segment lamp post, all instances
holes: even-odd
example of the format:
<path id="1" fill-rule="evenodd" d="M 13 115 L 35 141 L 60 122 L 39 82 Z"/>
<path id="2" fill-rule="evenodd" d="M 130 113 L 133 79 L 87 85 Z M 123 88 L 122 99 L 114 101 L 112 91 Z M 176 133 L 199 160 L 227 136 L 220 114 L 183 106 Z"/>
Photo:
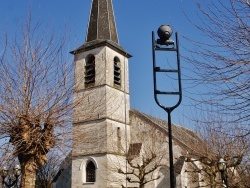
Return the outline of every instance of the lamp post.
<path id="1" fill-rule="evenodd" d="M 174 170 L 173 157 L 172 134 L 171 119 L 171 112 L 180 105 L 182 98 L 181 76 L 180 65 L 180 60 L 179 49 L 178 36 L 177 31 L 175 34 L 176 42 L 170 39 L 170 38 L 172 34 L 172 30 L 170 26 L 168 25 L 164 25 L 160 26 L 157 32 L 159 37 L 159 39 L 155 40 L 155 36 L 153 31 L 152 34 L 152 42 L 153 68 L 154 90 L 154 97 L 157 104 L 159 106 L 167 112 L 168 116 L 168 126 L 169 148 L 169 154 L 170 176 L 170 187 L 172 188 L 176 187 Z M 172 69 L 165 69 L 158 66 L 157 67 L 156 58 L 156 52 L 158 52 L 159 51 L 164 51 L 169 52 L 176 53 L 177 61 L 177 67 L 176 69 L 170 68 Z M 157 83 L 157 75 L 161 73 L 168 74 L 177 74 L 178 80 L 177 78 L 178 89 L 176 90 L 170 90 L 170 89 L 166 91 L 159 90 Z M 177 102 L 173 105 L 163 105 L 160 100 L 159 96 L 163 96 L 161 95 L 173 96 L 177 96 L 178 98 Z"/>
<path id="2" fill-rule="evenodd" d="M 2 186 L 5 187 L 10 188 L 14 186 L 15 184 L 17 188 L 18 186 L 18 178 L 21 174 L 21 169 L 20 165 L 15 165 L 15 168 L 14 166 L 12 173 L 13 171 L 13 175 L 12 176 L 6 166 L 2 168 L 1 172 L 0 173 L 1 173 L 2 181 Z M 6 182 L 5 180 L 8 176 L 8 181 Z M 14 176 L 15 178 L 12 182 L 12 178 Z"/>
<path id="3" fill-rule="evenodd" d="M 229 187 L 228 184 L 227 173 L 226 168 L 227 170 L 227 165 L 223 158 L 220 158 L 217 164 L 219 170 L 221 174 L 221 177 L 223 185 L 226 185 L 224 186 Z"/>

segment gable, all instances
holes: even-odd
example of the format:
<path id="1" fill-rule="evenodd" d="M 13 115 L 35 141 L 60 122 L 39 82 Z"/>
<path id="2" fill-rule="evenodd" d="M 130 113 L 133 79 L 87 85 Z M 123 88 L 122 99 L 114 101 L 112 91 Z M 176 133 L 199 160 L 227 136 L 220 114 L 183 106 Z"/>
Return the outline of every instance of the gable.
<path id="1" fill-rule="evenodd" d="M 172 125 L 172 135 L 174 147 L 181 148 L 182 151 L 178 157 L 182 155 L 186 155 L 187 153 L 198 154 L 196 155 L 201 154 L 200 148 L 201 148 L 204 143 L 204 142 L 195 132 L 184 127 L 173 124 Z M 148 115 L 140 112 L 136 110 L 132 109 L 131 111 L 130 109 L 130 121 L 131 127 L 136 126 L 135 124 L 138 123 L 137 120 L 141 122 L 153 127 L 158 130 L 162 133 L 168 138 L 168 134 L 167 121 Z"/>

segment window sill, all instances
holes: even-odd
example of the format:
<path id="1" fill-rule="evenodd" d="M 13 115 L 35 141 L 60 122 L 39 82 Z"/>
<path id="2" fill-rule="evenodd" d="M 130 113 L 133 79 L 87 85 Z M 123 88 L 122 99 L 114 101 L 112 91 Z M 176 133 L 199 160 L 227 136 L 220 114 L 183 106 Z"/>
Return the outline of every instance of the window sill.
<path id="1" fill-rule="evenodd" d="M 90 185 L 96 183 L 94 182 L 84 182 L 83 185 Z"/>

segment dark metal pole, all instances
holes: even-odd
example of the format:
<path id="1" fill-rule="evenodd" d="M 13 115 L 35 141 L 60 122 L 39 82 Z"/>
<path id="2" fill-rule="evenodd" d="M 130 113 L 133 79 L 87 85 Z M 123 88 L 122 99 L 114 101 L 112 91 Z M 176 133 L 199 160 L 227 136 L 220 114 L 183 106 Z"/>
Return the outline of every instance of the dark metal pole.
<path id="1" fill-rule="evenodd" d="M 169 156 L 170 172 L 170 187 L 173 188 L 175 187 L 175 175 L 174 170 L 173 155 L 172 137 L 172 133 L 171 118 L 171 112 L 169 111 L 167 111 L 168 117 L 168 129 L 169 145 Z"/>
<path id="2" fill-rule="evenodd" d="M 9 176 L 8 182 L 5 181 L 5 178 L 2 177 L 2 184 L 3 188 L 5 187 L 10 188 L 14 186 L 15 184 L 17 188 L 18 186 L 17 182 L 18 184 L 18 178 L 19 177 L 15 176 L 15 180 L 12 182 L 11 178 Z"/>
<path id="3" fill-rule="evenodd" d="M 225 172 L 225 181 L 226 187 L 229 187 L 228 181 L 227 172 Z"/>
<path id="4" fill-rule="evenodd" d="M 229 187 L 228 182 L 227 174 L 225 170 L 220 171 L 221 173 L 221 175 L 222 183 L 226 185 L 227 188 Z"/>
<path id="5" fill-rule="evenodd" d="M 182 100 L 182 94 L 181 79 L 180 62 L 179 47 L 178 36 L 177 32 L 175 35 L 176 39 L 176 42 L 174 46 L 170 47 L 162 47 L 156 43 L 154 35 L 154 32 L 152 32 L 152 42 L 153 70 L 154 90 L 154 97 L 157 104 L 167 112 L 168 116 L 168 127 L 169 147 L 169 156 L 170 176 L 170 188 L 175 188 L 176 184 L 175 174 L 174 170 L 173 155 L 172 134 L 172 133 L 171 112 L 176 108 L 178 107 Z M 179 88 L 178 86 L 178 91 L 159 91 L 157 87 L 156 74 L 161 72 L 172 73 L 177 73 L 178 75 L 178 82 Z M 177 58 L 177 69 L 162 69 L 156 65 L 156 56 L 155 51 L 161 51 L 176 52 Z M 180 96 L 178 101 L 175 105 L 171 106 L 165 106 L 161 104 L 158 98 L 158 95 L 176 95 Z"/>

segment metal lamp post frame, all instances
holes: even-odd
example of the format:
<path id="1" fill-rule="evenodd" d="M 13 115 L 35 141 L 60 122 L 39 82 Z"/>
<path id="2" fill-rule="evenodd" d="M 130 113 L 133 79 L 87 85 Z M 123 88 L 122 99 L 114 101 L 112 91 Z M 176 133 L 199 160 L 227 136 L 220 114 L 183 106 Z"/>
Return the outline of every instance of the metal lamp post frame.
<path id="1" fill-rule="evenodd" d="M 19 165 L 15 165 L 15 168 L 14 166 L 12 173 L 13 171 L 13 174 L 8 170 L 6 166 L 4 166 L 0 173 L 2 178 L 2 186 L 3 188 L 5 187 L 10 188 L 14 186 L 17 188 L 18 186 L 18 179 L 21 174 L 21 167 Z M 8 180 L 9 181 L 5 181 L 6 177 Z M 14 178 L 14 179 L 11 178 L 15 177 Z"/>
<path id="2" fill-rule="evenodd" d="M 2 182 L 3 188 L 5 187 L 10 188 L 12 188 L 14 186 L 18 187 L 17 183 L 18 185 L 18 176 L 15 176 L 15 178 L 12 182 L 12 180 L 10 177 L 6 183 L 5 178 L 2 177 Z"/>
<path id="3" fill-rule="evenodd" d="M 217 166 L 221 174 L 221 176 L 222 184 L 226 186 L 227 187 L 229 187 L 227 175 L 227 165 L 226 161 L 222 158 L 220 158 L 217 164 Z"/>
<path id="4" fill-rule="evenodd" d="M 168 43 L 164 44 L 158 42 L 159 40 L 156 41 L 154 32 L 152 32 L 152 43 L 153 63 L 153 70 L 154 90 L 154 98 L 158 106 L 159 106 L 167 112 L 168 116 L 168 127 L 169 147 L 169 153 L 170 173 L 170 187 L 173 188 L 176 186 L 174 170 L 173 157 L 172 135 L 171 116 L 171 112 L 180 105 L 180 104 L 182 100 L 182 94 L 181 77 L 180 62 L 179 47 L 178 36 L 177 32 L 175 33 L 176 43 L 172 42 L 169 46 Z M 157 73 L 173 73 L 178 74 L 178 91 L 162 91 L 158 90 L 156 77 Z M 156 51 L 158 51 L 175 52 L 177 57 L 177 69 L 162 69 L 156 65 Z M 159 95 L 174 95 L 179 96 L 178 102 L 175 105 L 171 106 L 165 106 L 161 104 L 158 98 Z"/>

